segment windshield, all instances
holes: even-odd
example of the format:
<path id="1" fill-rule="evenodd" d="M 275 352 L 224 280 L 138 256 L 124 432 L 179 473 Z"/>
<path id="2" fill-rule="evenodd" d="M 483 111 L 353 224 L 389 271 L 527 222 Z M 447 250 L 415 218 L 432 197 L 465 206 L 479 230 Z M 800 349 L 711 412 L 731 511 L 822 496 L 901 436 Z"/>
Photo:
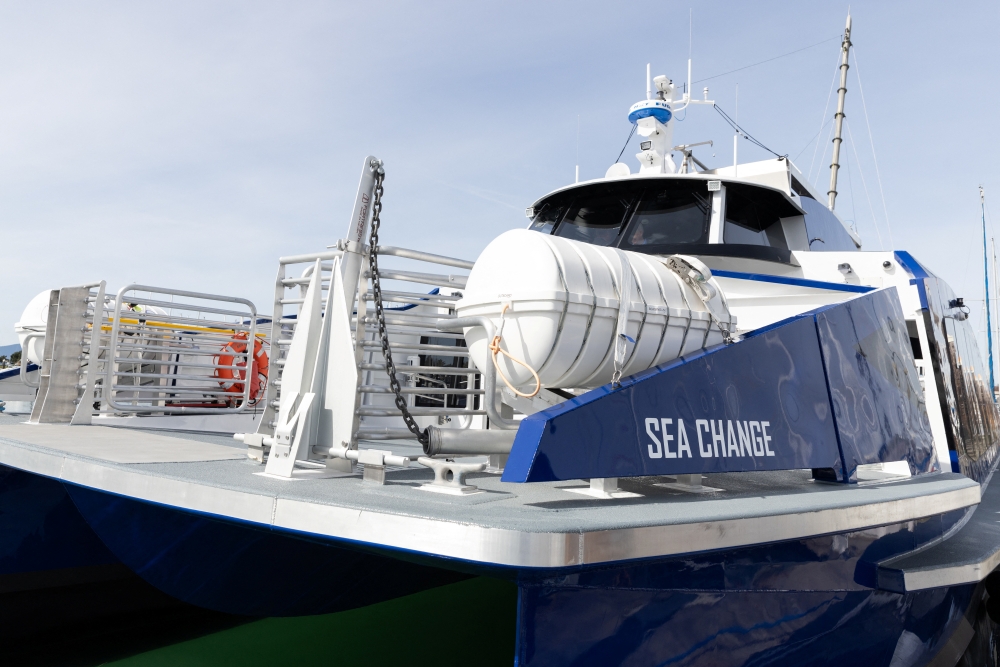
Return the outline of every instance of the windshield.
<path id="1" fill-rule="evenodd" d="M 710 204 L 707 192 L 699 192 L 692 189 L 690 183 L 674 182 L 666 186 L 647 189 L 634 215 L 627 234 L 627 243 L 634 246 L 649 245 L 704 243 L 708 236 L 710 221 Z"/>
<path id="2" fill-rule="evenodd" d="M 789 213 L 787 204 L 780 197 L 774 197 L 772 192 L 744 185 L 731 184 L 727 187 L 724 232 L 724 242 L 731 244 L 760 245 L 788 249 L 780 218 Z"/>
<path id="3" fill-rule="evenodd" d="M 530 229 L 596 245 L 646 246 L 651 245 L 707 243 L 710 221 L 710 197 L 704 181 L 684 179 L 655 182 L 618 182 L 588 186 L 553 195 L 537 205 Z"/>
<path id="4" fill-rule="evenodd" d="M 621 229 L 633 207 L 641 190 L 631 188 L 625 189 L 604 187 L 603 191 L 591 192 L 575 197 L 554 234 L 561 237 L 604 246 L 613 244 L 618 237 Z"/>

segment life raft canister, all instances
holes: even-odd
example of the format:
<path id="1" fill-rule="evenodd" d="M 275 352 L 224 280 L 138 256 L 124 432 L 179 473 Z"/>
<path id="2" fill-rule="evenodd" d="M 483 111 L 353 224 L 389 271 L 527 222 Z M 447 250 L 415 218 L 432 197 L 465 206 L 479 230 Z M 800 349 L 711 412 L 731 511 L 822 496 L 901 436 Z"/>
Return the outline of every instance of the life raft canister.
<path id="1" fill-rule="evenodd" d="M 246 359 L 241 359 L 238 363 L 234 363 L 236 354 L 244 354 L 247 348 L 247 332 L 240 332 L 234 336 L 234 340 L 225 345 L 215 358 L 215 362 L 219 367 L 236 366 L 240 370 L 234 370 L 230 368 L 217 368 L 214 376 L 220 380 L 219 384 L 226 392 L 242 396 L 244 389 L 244 383 L 246 379 Z M 268 379 L 269 360 L 261 341 L 255 337 L 253 351 L 253 359 L 251 367 L 251 383 L 248 404 L 253 406 L 264 395 Z M 235 401 L 234 397 L 229 399 L 230 404 Z"/>

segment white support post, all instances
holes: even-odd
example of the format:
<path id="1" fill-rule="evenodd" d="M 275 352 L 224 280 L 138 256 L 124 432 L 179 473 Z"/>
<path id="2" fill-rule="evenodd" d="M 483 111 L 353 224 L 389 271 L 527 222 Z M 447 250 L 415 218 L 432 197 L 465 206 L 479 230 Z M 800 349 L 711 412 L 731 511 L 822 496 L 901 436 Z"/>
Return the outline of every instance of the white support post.
<path id="1" fill-rule="evenodd" d="M 86 386 L 70 422 L 74 425 L 88 425 L 92 423 L 93 410 L 93 403 L 98 372 L 100 346 L 104 315 L 104 304 L 106 285 L 106 281 L 100 281 L 94 307 L 94 315 L 92 323 L 86 375 Z"/>
<path id="2" fill-rule="evenodd" d="M 359 282 L 365 243 L 366 241 L 377 172 L 382 168 L 382 162 L 373 156 L 367 156 L 364 162 L 351 220 L 343 248 L 344 252 L 340 268 L 344 284 L 344 293 L 352 299 L 357 292 Z"/>
<path id="3" fill-rule="evenodd" d="M 345 292 L 343 280 L 339 272 L 335 270 L 331 279 L 329 305 L 326 312 L 329 327 L 328 348 L 326 352 L 326 369 L 325 386 L 317 442 L 318 446 L 351 449 L 357 422 L 356 416 L 360 397 L 358 390 L 360 375 L 356 353 L 360 349 L 360 345 L 356 347 L 352 336 L 351 321 L 354 299 Z M 352 472 L 353 463 L 346 459 L 332 457 L 327 459 L 327 468 L 343 472 Z M 359 321 L 358 331 L 363 340 L 363 322 Z M 360 321 L 364 318 L 364 310 L 360 309 L 358 315 Z"/>
<path id="4" fill-rule="evenodd" d="M 726 189 L 725 185 L 720 184 L 719 190 L 712 193 L 711 208 L 711 216 L 709 238 L 709 243 L 716 244 L 720 244 L 724 242 L 725 217 L 726 205 Z"/>
<path id="5" fill-rule="evenodd" d="M 321 294 L 322 269 L 321 262 L 317 259 L 301 309 L 282 375 L 282 389 L 273 443 L 265 470 L 267 474 L 291 478 L 296 459 L 308 457 L 309 445 L 301 446 L 313 432 L 314 410 L 314 378 L 321 349 L 323 326 Z"/>

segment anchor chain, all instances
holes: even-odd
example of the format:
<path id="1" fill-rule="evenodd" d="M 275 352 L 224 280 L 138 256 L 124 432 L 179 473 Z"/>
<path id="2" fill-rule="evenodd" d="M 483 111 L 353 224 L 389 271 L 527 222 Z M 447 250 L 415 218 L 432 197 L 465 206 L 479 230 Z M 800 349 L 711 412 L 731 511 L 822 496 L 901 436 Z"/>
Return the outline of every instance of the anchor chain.
<path id="1" fill-rule="evenodd" d="M 372 205 L 372 222 L 369 240 L 369 258 L 373 297 L 375 307 L 378 333 L 391 389 L 395 397 L 394 401 L 402 416 L 404 422 L 409 431 L 414 434 L 421 445 L 427 445 L 429 438 L 427 430 L 421 430 L 410 413 L 401 391 L 401 386 L 396 376 L 396 369 L 393 361 L 386 327 L 377 255 L 378 239 L 382 206 L 383 184 L 385 175 L 383 165 L 372 165 L 376 169 L 374 195 Z"/>

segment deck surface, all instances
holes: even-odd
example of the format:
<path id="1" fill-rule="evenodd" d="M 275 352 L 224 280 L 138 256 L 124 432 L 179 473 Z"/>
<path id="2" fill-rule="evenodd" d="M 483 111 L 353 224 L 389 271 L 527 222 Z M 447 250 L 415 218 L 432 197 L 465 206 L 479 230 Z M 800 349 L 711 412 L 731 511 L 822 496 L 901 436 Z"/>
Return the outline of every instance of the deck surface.
<path id="1" fill-rule="evenodd" d="M 981 502 L 966 524 L 953 535 L 938 544 L 916 553 L 904 556 L 881 563 L 879 567 L 879 587 L 888 590 L 902 592 L 981 581 L 1000 564 L 1000 483 L 995 482 L 985 487 Z"/>
<path id="2" fill-rule="evenodd" d="M 156 432 L 84 426 L 28 426 L 15 423 L 24 419 L 0 415 L 0 464 L 135 498 L 296 531 L 470 559 L 549 566 L 676 553 L 816 535 L 916 519 L 976 504 L 980 487 L 972 480 L 950 473 L 865 485 L 845 485 L 814 482 L 808 470 L 707 475 L 703 484 L 721 489 L 717 494 L 690 494 L 662 486 L 669 478 L 620 479 L 620 487 L 639 496 L 600 500 L 568 491 L 588 487 L 585 481 L 524 484 L 503 483 L 497 474 L 472 474 L 468 480 L 482 492 L 463 496 L 432 493 L 420 488 L 434 477 L 428 468 L 389 469 L 385 486 L 362 481 L 360 474 L 335 478 L 281 480 L 262 475 L 264 467 L 246 458 L 242 444 L 222 435 Z M 372 444 L 402 454 L 415 454 L 417 444 L 404 442 Z"/>
<path id="3" fill-rule="evenodd" d="M 240 459 L 245 458 L 244 454 L 229 446 L 153 433 L 144 433 L 138 443 L 134 432 L 124 429 L 101 426 L 81 427 L 67 427 L 60 425 L 19 423 L 11 425 L 0 425 L 0 437 L 6 438 L 72 454 L 109 462 L 127 464 L 150 463 L 176 463 Z"/>

